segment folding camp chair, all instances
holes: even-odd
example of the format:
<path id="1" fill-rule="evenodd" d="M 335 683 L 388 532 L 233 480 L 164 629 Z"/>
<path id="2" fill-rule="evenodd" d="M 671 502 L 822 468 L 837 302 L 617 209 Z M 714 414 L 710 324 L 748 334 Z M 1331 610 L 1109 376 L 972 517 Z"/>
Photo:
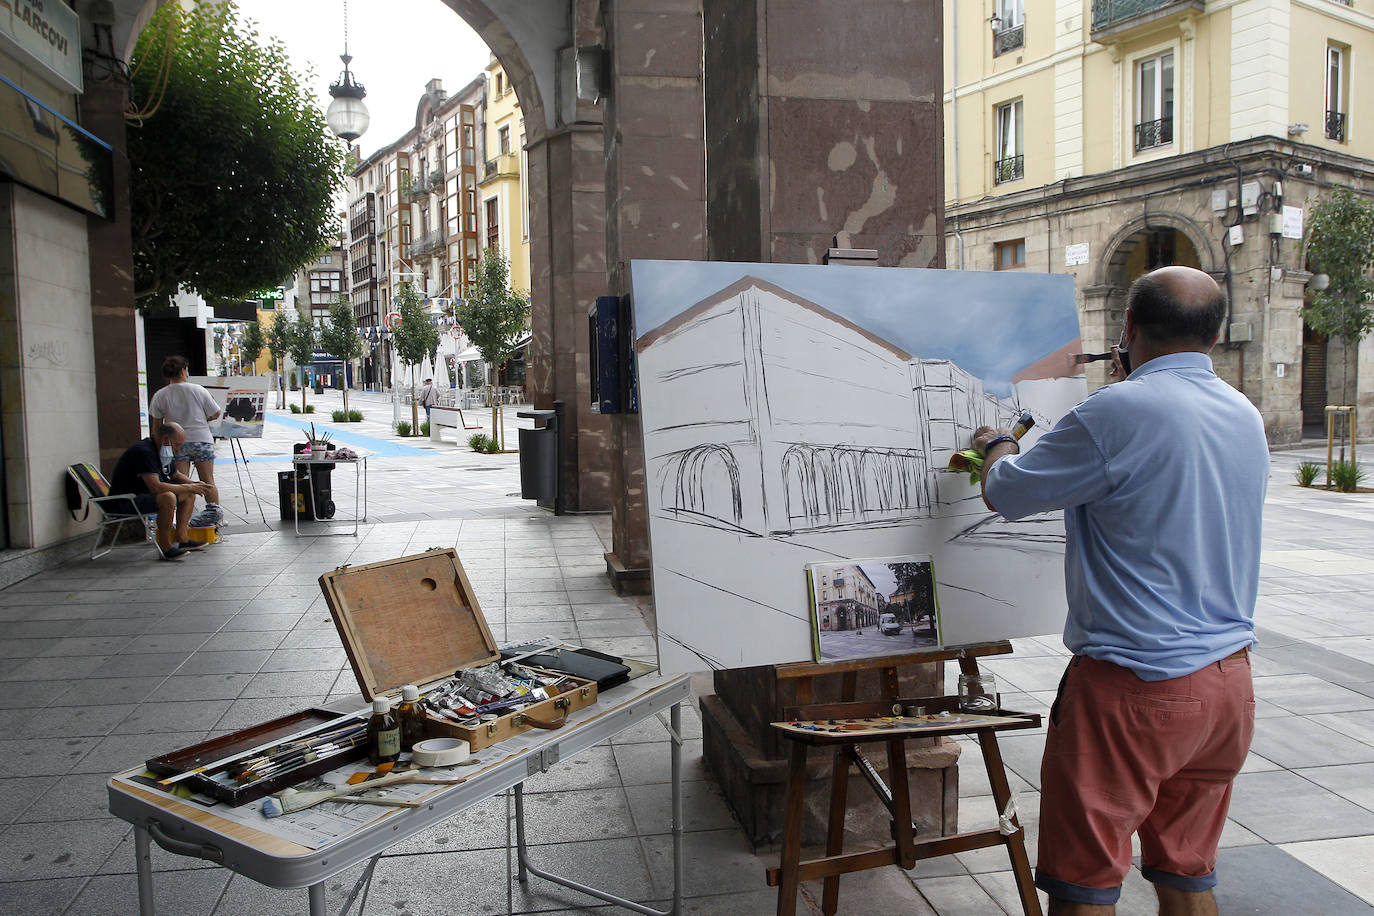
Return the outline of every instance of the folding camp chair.
<path id="1" fill-rule="evenodd" d="M 123 494 L 111 495 L 109 483 L 97 467 L 89 463 L 79 463 L 68 466 L 67 497 L 74 518 L 84 496 L 87 511 L 77 520 L 84 520 L 93 505 L 100 514 L 97 536 L 92 548 L 91 558 L 96 559 L 108 553 L 118 542 L 120 533 L 126 525 L 142 525 L 144 530 L 144 541 L 152 540 L 156 543 L 156 514 L 144 515 L 136 510 L 132 497 Z"/>

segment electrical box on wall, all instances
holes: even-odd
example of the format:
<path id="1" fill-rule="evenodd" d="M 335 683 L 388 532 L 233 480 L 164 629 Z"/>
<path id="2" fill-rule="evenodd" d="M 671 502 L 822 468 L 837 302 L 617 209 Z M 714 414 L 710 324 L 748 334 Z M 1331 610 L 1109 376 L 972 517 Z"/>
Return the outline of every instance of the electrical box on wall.
<path id="1" fill-rule="evenodd" d="M 588 312 L 591 396 L 591 411 L 602 414 L 638 413 L 637 383 L 628 296 L 600 296 Z"/>

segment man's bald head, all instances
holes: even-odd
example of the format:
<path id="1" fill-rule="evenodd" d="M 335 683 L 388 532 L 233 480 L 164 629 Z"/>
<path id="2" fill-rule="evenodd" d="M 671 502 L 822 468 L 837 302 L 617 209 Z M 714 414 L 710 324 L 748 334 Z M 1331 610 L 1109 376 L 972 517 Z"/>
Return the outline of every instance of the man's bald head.
<path id="1" fill-rule="evenodd" d="M 174 448 L 179 449 L 185 442 L 185 431 L 181 425 L 172 421 L 163 420 L 160 424 L 157 434 L 158 441 L 165 441 Z"/>
<path id="2" fill-rule="evenodd" d="M 1177 349 L 1209 350 L 1216 341 L 1227 312 L 1226 295 L 1208 274 L 1194 268 L 1182 266 L 1171 266 L 1155 270 L 1137 279 L 1128 293 L 1127 307 L 1136 329 L 1150 341 Z"/>

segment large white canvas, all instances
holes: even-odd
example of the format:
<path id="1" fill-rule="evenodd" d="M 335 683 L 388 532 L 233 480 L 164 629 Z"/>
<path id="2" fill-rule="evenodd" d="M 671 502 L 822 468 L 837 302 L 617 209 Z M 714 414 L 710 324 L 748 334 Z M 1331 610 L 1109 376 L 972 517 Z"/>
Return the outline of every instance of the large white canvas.
<path id="1" fill-rule="evenodd" d="M 633 305 L 660 666 L 670 673 L 810 660 L 810 623 L 803 567 L 809 562 L 929 553 L 934 559 L 946 644 L 1059 632 L 1064 618 L 1062 516 L 1057 512 L 1011 524 L 988 512 L 966 475 L 945 470 L 950 455 L 967 446 L 977 425 L 1008 425 L 1026 409 L 1037 422 L 1022 444 L 1028 447 L 1086 394 L 1085 379 L 1069 357 L 1082 349 L 1071 277 L 1052 275 L 710 262 L 636 261 L 632 263 Z"/>

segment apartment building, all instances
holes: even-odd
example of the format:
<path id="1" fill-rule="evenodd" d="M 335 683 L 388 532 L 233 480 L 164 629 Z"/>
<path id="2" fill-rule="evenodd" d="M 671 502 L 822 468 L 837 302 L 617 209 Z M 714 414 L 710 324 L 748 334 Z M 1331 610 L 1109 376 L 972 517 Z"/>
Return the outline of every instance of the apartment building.
<path id="1" fill-rule="evenodd" d="M 514 88 L 494 54 L 486 67 L 487 95 L 485 133 L 486 155 L 479 184 L 481 200 L 482 248 L 498 248 L 510 262 L 511 287 L 518 290 L 530 290 L 529 206 L 524 121 Z"/>
<path id="2" fill-rule="evenodd" d="M 1374 434 L 1374 340 L 1351 348 L 1306 329 L 1300 316 L 1308 281 L 1303 244 L 1303 220 L 1313 202 L 1334 186 L 1374 193 L 1374 117 L 1359 101 L 1363 76 L 1374 72 L 1374 7 L 1365 0 L 952 0 L 945 19 L 946 237 L 948 264 L 966 269 L 1057 271 L 1074 275 L 1086 350 L 1099 352 L 1116 341 L 1122 325 L 1126 290 L 1137 276 L 1160 265 L 1185 264 L 1208 271 L 1230 293 L 1231 313 L 1213 357 L 1219 374 L 1248 395 L 1264 415 L 1271 442 L 1289 442 L 1320 427 L 1325 404 L 1359 402 L 1363 434 Z M 1100 384 L 1104 371 L 1095 364 L 1089 380 Z"/>
<path id="3" fill-rule="evenodd" d="M 436 321 L 444 322 L 453 302 L 474 278 L 479 250 L 480 228 L 477 177 L 483 142 L 482 127 L 486 92 L 484 76 L 478 76 L 453 97 L 448 96 L 439 79 L 430 80 L 417 105 L 416 127 L 358 164 L 353 171 L 348 216 L 350 270 L 349 290 L 364 340 L 363 383 L 373 387 L 389 386 L 390 357 L 386 319 L 400 283 L 409 283 L 426 298 Z"/>

